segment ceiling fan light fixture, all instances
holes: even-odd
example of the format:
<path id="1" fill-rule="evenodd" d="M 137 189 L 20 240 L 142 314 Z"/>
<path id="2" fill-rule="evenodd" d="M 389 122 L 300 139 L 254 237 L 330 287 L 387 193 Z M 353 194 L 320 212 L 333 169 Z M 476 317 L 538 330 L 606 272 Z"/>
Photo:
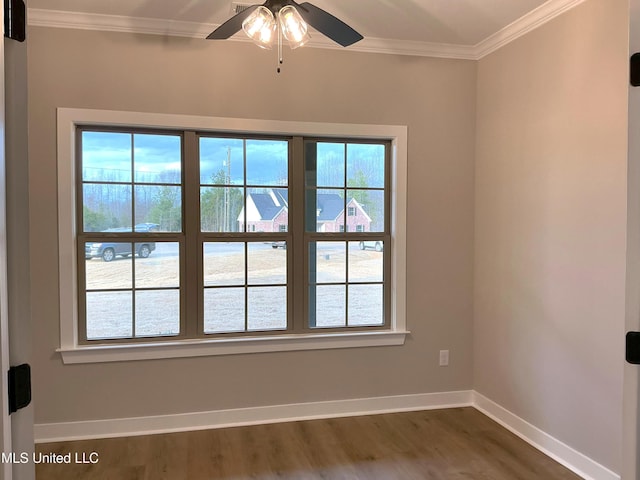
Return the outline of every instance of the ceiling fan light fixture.
<path id="1" fill-rule="evenodd" d="M 265 0 L 263 5 L 248 5 L 219 26 L 205 38 L 213 40 L 220 40 L 230 38 L 242 29 L 258 46 L 271 50 L 272 44 L 277 43 L 278 56 L 277 72 L 280 73 L 283 62 L 283 37 L 288 41 L 291 49 L 295 49 L 306 44 L 311 38 L 308 31 L 310 25 L 321 33 L 343 47 L 350 46 L 364 37 L 338 18 L 308 2 L 304 2 L 299 5 L 293 0 Z M 302 16 L 295 7 L 301 7 L 303 14 Z"/>
<path id="2" fill-rule="evenodd" d="M 277 26 L 276 20 L 272 12 L 268 8 L 261 6 L 256 9 L 243 21 L 242 28 L 246 35 L 254 41 L 259 47 L 270 50 L 274 39 Z"/>
<path id="3" fill-rule="evenodd" d="M 278 13 L 278 18 L 279 26 L 284 36 L 289 42 L 291 50 L 297 48 L 307 43 L 311 37 L 308 32 L 308 26 L 294 6 L 290 5 L 282 7 Z"/>

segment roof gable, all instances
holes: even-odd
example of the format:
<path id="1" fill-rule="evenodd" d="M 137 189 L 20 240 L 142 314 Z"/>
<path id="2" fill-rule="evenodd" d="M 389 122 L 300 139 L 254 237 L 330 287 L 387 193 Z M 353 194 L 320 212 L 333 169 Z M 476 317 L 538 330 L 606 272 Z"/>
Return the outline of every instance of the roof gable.
<path id="1" fill-rule="evenodd" d="M 259 214 L 261 220 L 273 221 L 280 212 L 284 209 L 288 209 L 288 189 L 273 189 L 266 193 L 253 193 L 249 194 L 249 198 L 253 203 Z M 318 213 L 317 217 L 317 221 L 321 222 L 336 221 L 340 215 L 344 213 L 344 200 L 338 193 L 318 193 L 316 199 L 317 202 L 316 209 Z M 356 206 L 366 214 L 359 204 L 354 199 L 350 199 L 349 204 Z"/>
<path id="2" fill-rule="evenodd" d="M 273 220 L 282 209 L 284 206 L 280 206 L 276 205 L 272 196 L 268 193 L 251 193 L 250 196 L 255 206 L 259 213 L 261 220 Z"/>
<path id="3" fill-rule="evenodd" d="M 325 194 L 321 193 L 317 195 L 317 204 L 316 208 L 319 213 L 317 217 L 318 221 L 335 221 L 344 210 L 344 200 L 337 194 Z"/>

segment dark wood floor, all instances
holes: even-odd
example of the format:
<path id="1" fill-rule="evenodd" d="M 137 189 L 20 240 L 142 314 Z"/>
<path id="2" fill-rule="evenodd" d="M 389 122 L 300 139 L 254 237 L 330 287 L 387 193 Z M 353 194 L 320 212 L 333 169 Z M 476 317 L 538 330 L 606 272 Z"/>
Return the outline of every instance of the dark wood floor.
<path id="1" fill-rule="evenodd" d="M 88 459 L 91 452 L 99 453 L 99 462 L 95 464 L 40 464 L 36 466 L 37 480 L 139 480 L 288 479 L 293 480 L 320 479 L 407 480 L 411 479 L 548 480 L 580 478 L 524 442 L 473 408 L 452 409 L 297 422 L 137 437 L 43 444 L 37 446 L 37 453 L 78 454 Z"/>

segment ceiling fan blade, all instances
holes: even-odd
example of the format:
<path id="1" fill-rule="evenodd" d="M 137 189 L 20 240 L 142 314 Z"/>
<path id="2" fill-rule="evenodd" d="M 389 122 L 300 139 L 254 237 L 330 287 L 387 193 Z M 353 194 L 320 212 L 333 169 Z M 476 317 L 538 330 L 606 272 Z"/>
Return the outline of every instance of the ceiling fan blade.
<path id="1" fill-rule="evenodd" d="M 254 10 L 261 5 L 253 5 L 235 15 L 215 29 L 215 30 L 205 38 L 210 39 L 227 39 L 229 38 L 242 29 L 242 23 Z"/>
<path id="2" fill-rule="evenodd" d="M 326 36 L 342 46 L 346 47 L 355 43 L 363 39 L 363 36 L 345 23 L 329 13 L 317 7 L 310 3 L 306 2 L 300 4 L 299 13 L 307 23 Z"/>

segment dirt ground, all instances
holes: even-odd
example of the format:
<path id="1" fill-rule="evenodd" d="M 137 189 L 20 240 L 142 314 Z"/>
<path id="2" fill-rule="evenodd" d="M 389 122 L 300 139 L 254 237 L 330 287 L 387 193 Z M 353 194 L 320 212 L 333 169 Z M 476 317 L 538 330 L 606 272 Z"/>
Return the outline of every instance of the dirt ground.
<path id="1" fill-rule="evenodd" d="M 135 287 L 135 316 L 136 336 L 170 335 L 179 333 L 180 301 L 179 297 L 180 277 L 177 244 L 159 243 L 149 258 L 118 258 L 111 262 L 94 259 L 86 261 L 87 297 L 87 332 L 89 338 L 124 337 L 133 335 L 133 294 Z M 286 274 L 287 250 L 273 249 L 270 245 L 250 244 L 247 266 L 247 286 L 245 290 L 245 270 L 244 253 L 223 243 L 218 253 L 212 245 L 204 251 L 204 320 L 206 333 L 271 330 L 286 328 Z M 347 252 L 344 243 L 322 245 L 317 252 L 317 282 L 316 297 L 317 327 L 344 326 L 347 301 L 349 325 L 381 324 L 382 320 L 382 285 L 349 285 L 347 300 L 346 273 Z M 349 282 L 382 282 L 383 254 L 375 251 L 357 249 L 357 245 L 352 244 L 348 254 Z M 342 283 L 342 285 L 325 285 L 328 283 Z"/>

